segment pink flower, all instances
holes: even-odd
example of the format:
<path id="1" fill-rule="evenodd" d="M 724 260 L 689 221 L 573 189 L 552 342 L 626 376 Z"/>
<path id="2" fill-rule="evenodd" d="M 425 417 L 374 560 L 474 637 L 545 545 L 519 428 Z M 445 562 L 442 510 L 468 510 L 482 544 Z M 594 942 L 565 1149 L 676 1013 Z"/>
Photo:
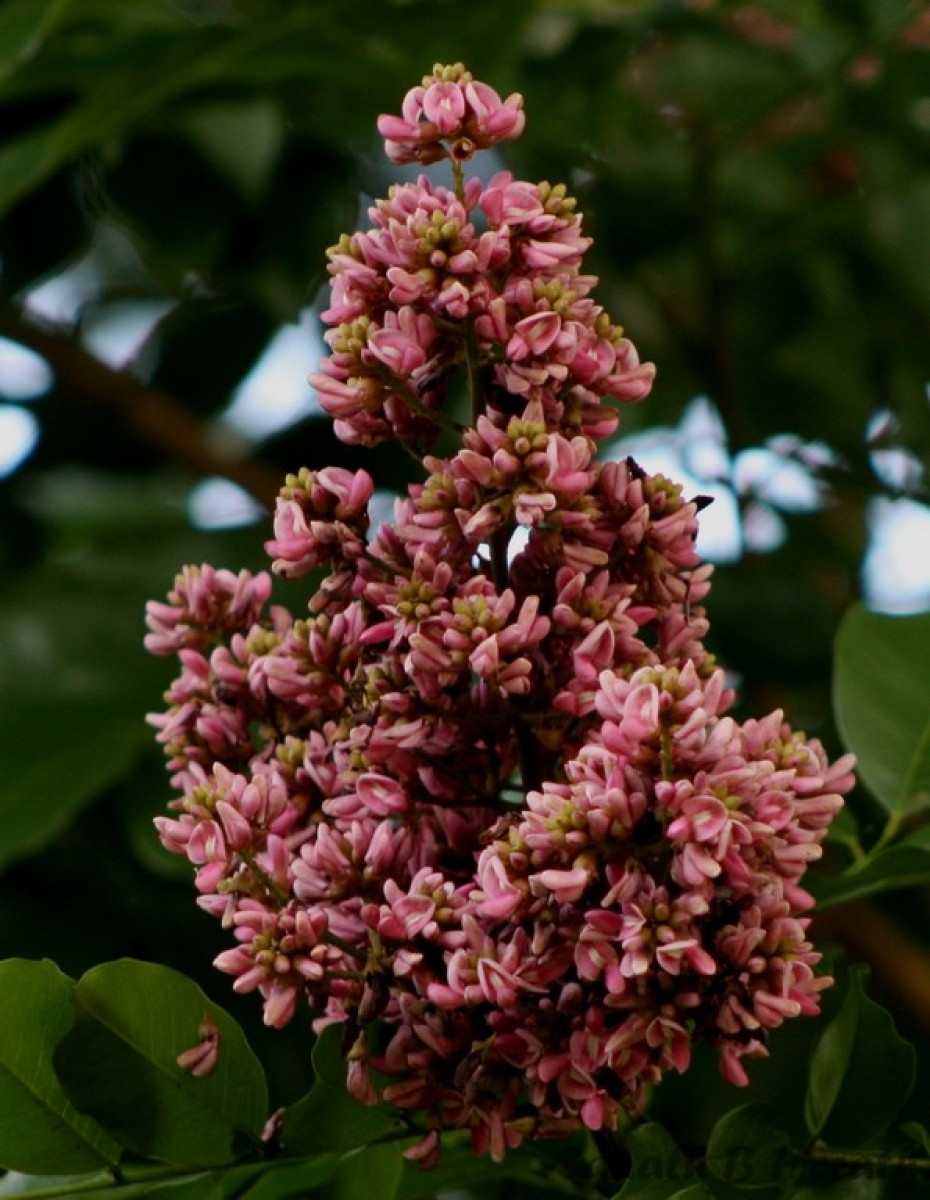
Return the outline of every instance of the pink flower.
<path id="1" fill-rule="evenodd" d="M 396 439 L 423 467 L 378 531 L 369 537 L 370 474 L 338 467 L 299 471 L 283 484 L 266 549 L 296 602 L 271 606 L 271 575 L 187 566 L 164 602 L 148 605 L 148 649 L 177 655 L 180 671 L 153 723 L 177 794 L 155 825 L 165 849 L 190 861 L 199 908 L 216 917 L 232 942 L 214 960 L 236 991 L 261 995 L 266 1023 L 280 1029 L 306 1004 L 317 1030 L 338 1021 L 353 1031 L 345 1078 L 353 1096 L 425 1115 L 426 1134 L 406 1155 L 426 1167 L 438 1161 L 442 1130 L 467 1130 L 474 1150 L 499 1160 L 525 1138 L 616 1128 L 668 1071 L 687 1069 L 693 1041 L 714 1045 L 727 1080 L 746 1083 L 745 1058 L 765 1055 L 768 1031 L 820 1007 L 819 955 L 807 939 L 811 898 L 801 882 L 853 780 L 849 756 L 830 764 L 819 742 L 791 729 L 780 710 L 742 723 L 728 713 L 734 696 L 705 646 L 711 571 L 695 550 L 699 504 L 633 460 L 598 462 L 597 443 L 615 433 L 621 405 L 644 397 L 655 373 L 596 300 L 581 215 L 564 185 L 463 175 L 471 154 L 521 133 L 524 111 L 458 65 L 438 66 L 378 125 L 394 162 L 454 160 L 451 188 L 421 178 L 396 186 L 368 209 L 367 224 L 328 251 L 331 299 L 323 314 L 328 352 L 311 379 L 340 439 L 356 446 Z M 178 1065 L 200 1075 L 216 1066 L 218 1037 L 208 1026 Z"/>
<path id="2" fill-rule="evenodd" d="M 176 1059 L 177 1065 L 183 1070 L 189 1071 L 195 1078 L 202 1078 L 210 1074 L 216 1069 L 220 1047 L 220 1031 L 211 1018 L 205 1017 L 198 1027 L 198 1035 L 201 1040 L 194 1046 L 178 1055 Z"/>
<path id="3" fill-rule="evenodd" d="M 459 159 L 470 157 L 476 148 L 487 148 L 501 141 L 519 137 L 524 125 L 521 96 L 513 95 L 504 100 L 488 85 L 475 81 L 460 63 L 447 67 L 437 64 L 432 75 L 424 77 L 422 85 L 408 92 L 403 102 L 401 118 L 385 115 L 378 118 L 378 129 L 385 141 L 385 151 L 390 160 L 397 163 L 434 161 L 448 153 Z M 453 142 L 449 151 L 443 145 L 444 140 Z"/>
<path id="4" fill-rule="evenodd" d="M 155 654 L 168 654 L 184 648 L 201 648 L 209 643 L 215 634 L 228 634 L 235 631 L 247 632 L 259 618 L 271 591 L 271 578 L 265 571 L 256 576 L 244 570 L 235 575 L 228 570 L 217 570 L 205 563 L 202 567 L 188 566 L 177 576 L 167 604 L 151 601 L 147 604 L 147 621 L 150 631 L 145 640 L 146 649 Z"/>

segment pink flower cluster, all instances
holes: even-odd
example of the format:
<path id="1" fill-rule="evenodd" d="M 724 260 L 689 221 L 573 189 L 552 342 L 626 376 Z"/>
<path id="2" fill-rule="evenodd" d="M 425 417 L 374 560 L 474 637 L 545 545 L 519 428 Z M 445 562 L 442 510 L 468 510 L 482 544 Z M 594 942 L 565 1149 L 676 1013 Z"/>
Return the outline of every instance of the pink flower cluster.
<path id="1" fill-rule="evenodd" d="M 361 1100 L 383 1099 L 423 1120 L 424 1136 L 409 1153 L 427 1165 L 436 1160 L 443 1129 L 468 1128 L 476 1149 L 499 1157 L 526 1137 L 616 1127 L 621 1109 L 635 1110 L 667 1070 L 684 1071 L 697 1039 L 717 1046 L 725 1077 L 745 1083 L 744 1058 L 765 1055 L 769 1032 L 789 1017 L 818 1011 L 818 955 L 805 936 L 812 899 L 800 883 L 852 781 L 850 757 L 830 765 L 819 743 L 791 730 L 779 712 L 740 723 L 726 713 L 733 697 L 705 644 L 710 570 L 695 554 L 698 503 L 632 461 L 598 462 L 595 445 L 617 426 L 616 404 L 644 396 L 654 373 L 589 294 L 597 280 L 579 273 L 588 242 L 565 188 L 512 180 L 466 181 L 456 161 L 452 191 L 420 178 L 372 207 L 372 224 L 331 251 L 330 354 L 313 380 L 344 441 L 369 444 L 394 436 L 421 454 L 425 477 L 397 502 L 394 522 L 369 535 L 370 475 L 332 468 L 287 477 L 267 547 L 278 576 L 311 579 L 303 617 L 271 603 L 271 576 L 186 567 L 165 604 L 149 605 L 149 649 L 178 655 L 182 670 L 153 718 L 180 796 L 157 823 L 163 845 L 193 863 L 200 906 L 220 919 L 235 943 L 216 960 L 239 992 L 260 992 L 268 1025 L 284 1026 L 302 1002 L 347 1029 L 347 1085 Z M 393 158 L 432 158 L 443 141 L 486 146 L 522 128 L 519 97 L 504 102 L 458 67 L 440 69 L 380 126 Z M 452 381 L 465 382 L 473 412 L 466 428 L 453 420 Z M 453 446 L 433 456 L 440 432 Z"/>
<path id="2" fill-rule="evenodd" d="M 519 137 L 525 125 L 521 96 L 515 94 L 502 101 L 498 93 L 486 84 L 475 80 L 461 62 L 450 66 L 435 64 L 432 75 L 424 76 L 421 85 L 410 90 L 404 98 L 401 117 L 384 114 L 378 119 L 378 130 L 385 139 L 386 155 L 394 163 L 430 163 L 446 157 L 465 162 L 477 150 Z"/>
<path id="3" fill-rule="evenodd" d="M 592 439 L 613 433 L 620 418 L 611 401 L 637 401 L 650 391 L 655 367 L 641 363 L 631 342 L 588 295 L 597 279 L 579 271 L 590 240 L 581 235 L 581 220 L 563 186 L 520 182 L 504 171 L 484 186 L 476 178 L 451 191 L 423 177 L 416 183 L 396 186 L 370 209 L 371 229 L 343 237 L 329 252 L 333 293 L 323 319 L 331 327 L 325 336 L 331 352 L 311 378 L 324 408 L 335 420 L 336 433 L 346 442 L 370 445 L 395 437 L 419 450 L 429 447 L 441 430 L 454 422 L 443 410 L 451 382 L 460 378 L 463 366 L 482 397 L 482 413 L 499 429 L 531 403 L 541 406 L 545 427 Z"/>

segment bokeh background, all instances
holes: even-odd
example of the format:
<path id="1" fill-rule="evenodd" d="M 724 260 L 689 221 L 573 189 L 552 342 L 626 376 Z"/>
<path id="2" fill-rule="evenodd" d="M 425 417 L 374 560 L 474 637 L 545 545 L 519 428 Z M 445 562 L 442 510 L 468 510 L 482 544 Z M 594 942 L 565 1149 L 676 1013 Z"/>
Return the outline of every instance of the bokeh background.
<path id="1" fill-rule="evenodd" d="M 925 470 L 930 438 L 930 11 L 912 0 L 469 0 L 131 0 L 5 0 L 0 12 L 0 955 L 53 958 L 71 975 L 123 954 L 169 964 L 192 975 L 244 1022 L 269 1065 L 280 1104 L 298 1095 L 309 1079 L 309 1017 L 281 1034 L 262 1031 L 254 998 L 237 999 L 208 966 L 223 937 L 194 905 L 187 867 L 160 851 L 150 823 L 170 794 L 144 713 L 158 707 L 170 667 L 142 652 L 144 600 L 165 594 L 182 563 L 261 568 L 270 507 L 283 474 L 303 466 L 364 465 L 376 476 L 384 515 L 412 468 L 397 450 L 360 451 L 337 444 L 304 379 L 322 350 L 315 310 L 325 278 L 325 248 L 365 219 L 365 206 L 400 174 L 384 160 L 373 122 L 439 61 L 461 61 L 502 93 L 524 93 L 527 134 L 479 169 L 567 183 L 584 213 L 600 300 L 659 371 L 653 396 L 625 413 L 616 451 L 685 481 L 690 492 L 715 498 L 703 515 L 702 551 L 718 564 L 709 605 L 712 647 L 740 683 L 745 716 L 779 706 L 838 751 L 830 707 L 832 640 L 843 613 L 856 598 L 888 613 L 930 609 L 930 511 Z M 876 988 L 924 1048 L 930 1033 L 929 901 L 915 889 L 833 911 L 823 934 L 876 966 Z M 874 803 L 863 790 L 851 801 L 868 839 Z M 303 595 L 292 584 L 281 599 L 299 607 Z"/>

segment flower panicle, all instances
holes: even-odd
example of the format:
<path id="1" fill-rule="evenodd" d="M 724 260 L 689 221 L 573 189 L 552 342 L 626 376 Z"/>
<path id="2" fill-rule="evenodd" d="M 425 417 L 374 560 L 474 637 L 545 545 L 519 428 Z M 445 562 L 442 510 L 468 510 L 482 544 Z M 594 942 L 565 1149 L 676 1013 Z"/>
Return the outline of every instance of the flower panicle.
<path id="1" fill-rule="evenodd" d="M 149 650 L 177 656 L 181 668 L 153 722 L 177 795 L 155 826 L 165 848 L 190 860 L 199 906 L 219 920 L 231 943 L 215 960 L 236 991 L 259 994 L 267 1024 L 280 1029 L 307 1003 L 319 1029 L 337 1021 L 347 1026 L 347 1087 L 366 1103 L 380 1098 L 424 1120 L 424 1136 L 407 1154 L 424 1167 L 436 1163 L 444 1129 L 468 1129 L 475 1150 L 499 1159 L 526 1138 L 614 1128 L 669 1071 L 686 1071 L 696 1042 L 716 1046 L 725 1079 L 743 1085 L 748 1061 L 768 1054 L 771 1031 L 793 1016 L 816 1014 L 825 980 L 807 930 L 812 899 L 802 882 L 853 779 L 849 756 L 831 765 L 820 743 L 793 730 L 780 712 L 741 722 L 731 715 L 733 692 L 706 646 L 711 571 L 695 551 L 699 506 L 674 482 L 626 461 L 601 461 L 597 444 L 616 431 L 620 407 L 648 394 L 655 371 L 595 299 L 579 209 L 562 185 L 518 181 L 508 172 L 466 180 L 461 164 L 473 153 L 520 135 L 524 109 L 455 65 L 436 67 L 379 126 L 392 162 L 453 161 L 453 189 L 422 176 L 371 205 L 368 225 L 330 249 L 326 355 L 311 379 L 340 439 L 363 446 L 396 439 L 421 460 L 424 475 L 396 502 L 394 519 L 372 530 L 368 511 L 376 483 L 365 470 L 305 469 L 284 480 L 266 549 L 284 586 L 304 588 L 300 615 L 272 601 L 273 574 L 185 567 L 165 603 L 148 605 Z M 214 1069 L 218 1042 L 205 1034 L 178 1062 L 198 1074 Z M 463 387 L 472 407 L 466 425 L 456 404 Z"/>

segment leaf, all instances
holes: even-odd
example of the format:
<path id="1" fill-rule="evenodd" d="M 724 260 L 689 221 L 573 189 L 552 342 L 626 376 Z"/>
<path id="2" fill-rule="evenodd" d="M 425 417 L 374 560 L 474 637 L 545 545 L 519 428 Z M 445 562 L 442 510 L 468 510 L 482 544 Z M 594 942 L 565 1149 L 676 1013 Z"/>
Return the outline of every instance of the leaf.
<path id="1" fill-rule="evenodd" d="M 14 1171 L 8 1171 L 0 1179 L 0 1198 L 28 1195 L 36 1191 L 44 1191 L 52 1189 L 62 1189 L 75 1185 L 73 1191 L 78 1192 L 101 1181 L 104 1177 L 101 1172 L 61 1175 L 45 1175 L 25 1174 Z"/>
<path id="2" fill-rule="evenodd" d="M 311 1091 L 285 1113 L 281 1133 L 281 1144 L 292 1153 L 311 1155 L 329 1151 L 341 1154 L 350 1151 L 390 1132 L 402 1130 L 403 1125 L 390 1110 L 382 1106 L 367 1106 L 354 1099 L 346 1089 L 346 1060 L 340 1049 L 343 1030 L 341 1025 L 331 1025 L 325 1029 L 314 1045 L 312 1059 L 317 1078 Z"/>
<path id="3" fill-rule="evenodd" d="M 105 76 L 89 98 L 58 121 L 31 131 L 0 150 L 0 215 L 51 174 L 93 145 L 115 136 L 129 125 L 165 103 L 210 72 L 211 61 L 217 52 L 210 53 L 199 37 L 190 37 L 185 44 L 179 40 L 170 48 L 171 52 L 155 57 L 151 63 L 136 62 L 137 71 Z"/>
<path id="4" fill-rule="evenodd" d="M 901 1124 L 900 1128 L 900 1132 L 913 1141 L 922 1151 L 926 1155 L 930 1155 L 930 1132 L 921 1123 L 914 1121 L 909 1121 Z"/>
<path id="5" fill-rule="evenodd" d="M 718 1178 L 734 1186 L 747 1189 L 765 1188 L 784 1181 L 796 1165 L 790 1149 L 791 1138 L 779 1125 L 777 1112 L 769 1104 L 755 1103 L 741 1106 L 725 1114 L 714 1127 L 708 1145 L 706 1159 L 709 1170 Z"/>
<path id="6" fill-rule="evenodd" d="M 95 1171 L 119 1161 L 121 1149 L 94 1120 L 78 1112 L 60 1085 L 51 1063 L 55 1046 L 72 1026 L 74 983 L 49 961 L 34 962 L 12 958 L 0 964 L 0 1065 L 0 1164 L 13 1171 L 47 1175 Z"/>
<path id="7" fill-rule="evenodd" d="M 415 1164 L 405 1161 L 401 1178 L 395 1196 L 395 1200 L 431 1200 L 435 1195 L 460 1189 L 480 1195 L 487 1190 L 488 1186 L 507 1177 L 512 1155 L 508 1156 L 503 1164 L 495 1163 L 487 1156 L 478 1156 L 467 1141 L 464 1145 L 444 1145 L 439 1164 L 428 1172 L 421 1169 Z"/>
<path id="8" fill-rule="evenodd" d="M 185 976 L 158 965 L 125 959 L 96 967 L 81 978 L 75 988 L 76 1023 L 55 1054 L 55 1067 L 65 1089 L 78 1108 L 93 1115 L 107 1130 L 140 1155 L 184 1167 L 209 1167 L 231 1162 L 258 1146 L 267 1111 L 267 1086 L 262 1068 L 236 1022 Z M 200 1041 L 199 1027 L 206 1017 L 220 1030 L 217 1068 L 200 1079 L 176 1065 L 176 1057 Z"/>
<path id="9" fill-rule="evenodd" d="M 869 969 L 860 964 L 850 968 L 846 995 L 840 1011 L 823 1033 L 813 1051 L 805 1107 L 805 1116 L 810 1134 L 831 1144 L 846 1147 L 856 1147 L 884 1130 L 899 1112 L 912 1090 L 916 1072 L 916 1054 L 913 1046 L 899 1035 L 889 1013 L 865 994 L 864 983 Z"/>
<path id="10" fill-rule="evenodd" d="M 632 1159 L 632 1170 L 628 1179 L 613 1200 L 672 1200 L 683 1192 L 687 1193 L 687 1200 L 705 1200 L 711 1195 L 698 1178 L 690 1162 L 664 1127 L 655 1122 L 647 1122 L 634 1128 L 626 1139 L 626 1146 Z"/>
<path id="11" fill-rule="evenodd" d="M 8 78 L 39 51 L 44 41 L 63 15 L 72 0 L 9 0 L 0 11 L 0 83 Z"/>
<path id="12" fill-rule="evenodd" d="M 899 1193 L 895 1189 L 895 1180 L 861 1173 L 851 1174 L 848 1168 L 839 1173 L 841 1177 L 829 1183 L 819 1178 L 817 1182 L 791 1189 L 784 1194 L 784 1200 L 894 1200 Z"/>
<path id="13" fill-rule="evenodd" d="M 142 37 L 117 39 L 103 52 L 111 52 L 116 61 L 93 57 L 83 62 L 81 90 L 87 96 L 61 119 L 31 131 L 0 150 L 0 216 L 47 177 L 89 149 L 115 139 L 137 123 L 165 109 L 187 93 L 226 82 L 248 87 L 250 70 L 264 59 L 271 71 L 277 63 L 276 83 L 280 83 L 283 54 L 298 48 L 300 61 L 290 69 L 305 72 L 315 60 L 326 62 L 325 52 L 306 38 L 317 22 L 314 15 L 297 8 L 273 21 L 253 23 L 241 31 L 187 25 L 180 36 L 153 38 L 150 45 Z M 97 67 L 94 86 L 88 89 L 86 80 Z"/>
<path id="14" fill-rule="evenodd" d="M 821 908 L 877 893 L 930 883 L 930 825 L 921 828 L 905 838 L 837 875 L 825 875 L 812 872 L 809 878 L 811 888 Z"/>
<path id="15" fill-rule="evenodd" d="M 48 496 L 32 496 L 32 508 L 52 526 L 60 544 L 60 559 L 23 574 L 0 593 L 0 762 L 5 766 L 0 799 L 0 867 L 41 847 L 104 789 L 120 779 L 154 738 L 144 719 L 146 711 L 157 706 L 170 672 L 169 664 L 144 653 L 144 601 L 165 594 L 181 561 L 216 561 L 219 555 L 237 561 L 241 542 L 229 536 L 191 533 L 157 488 L 134 481 L 103 486 L 96 473 L 56 473 Z"/>
<path id="16" fill-rule="evenodd" d="M 0 595 L 0 619 L 7 634 L 0 645 L 0 760 L 5 764 L 4 788 L 0 797 L 0 864 L 4 864 L 41 844 L 64 824 L 78 808 L 121 775 L 152 736 L 143 719 L 147 704 L 157 697 L 165 666 L 147 660 L 142 650 L 142 608 L 147 588 L 131 575 L 131 564 L 114 556 L 100 555 L 85 565 L 51 565 L 37 569 Z"/>
<path id="17" fill-rule="evenodd" d="M 859 772 L 865 784 L 891 815 L 902 817 L 930 807 L 930 613 L 908 616 L 891 616 L 870 612 L 856 605 L 845 616 L 836 639 L 833 697 L 838 727 L 847 747 L 857 755 Z"/>
<path id="18" fill-rule="evenodd" d="M 339 1160 L 335 1154 L 326 1154 L 297 1163 L 268 1164 L 254 1183 L 245 1189 L 229 1193 L 224 1190 L 224 1196 L 232 1194 L 238 1200 L 304 1200 L 312 1190 L 329 1182 L 336 1169 Z"/>
<path id="19" fill-rule="evenodd" d="M 214 1173 L 201 1173 L 180 1179 L 172 1178 L 161 1180 L 150 1178 L 118 1184 L 110 1183 L 90 1190 L 76 1189 L 74 1194 L 84 1200 L 144 1200 L 155 1195 L 163 1200 L 222 1200 L 223 1196 L 218 1178 Z"/>
<path id="20" fill-rule="evenodd" d="M 368 1145 L 352 1153 L 341 1161 L 332 1179 L 327 1185 L 326 1200 L 394 1200 L 403 1170 L 404 1162 L 399 1146 L 393 1142 L 381 1145 Z"/>
<path id="21" fill-rule="evenodd" d="M 433 1200 L 434 1196 L 462 1191 L 479 1196 L 509 1196 L 519 1188 L 520 1196 L 531 1195 L 542 1200 L 575 1194 L 578 1186 L 578 1168 L 591 1154 L 588 1136 L 584 1132 L 553 1141 L 525 1141 L 517 1149 L 509 1150 L 502 1162 L 496 1162 L 487 1155 L 480 1155 L 472 1148 L 470 1136 L 463 1131 L 444 1133 L 441 1157 L 437 1166 L 425 1171 L 414 1163 L 406 1160 L 394 1200 Z"/>
<path id="22" fill-rule="evenodd" d="M 0 865 L 32 851 L 56 834 L 77 810 L 126 771 L 151 734 L 142 723 L 140 713 L 103 701 L 95 705 L 92 687 L 87 701 L 58 695 L 50 706 L 30 697 L 15 707 L 5 705 L 0 732 L 0 758 L 8 774 L 0 800 Z M 48 726 L 50 709 L 54 712 L 54 725 Z"/>
<path id="23" fill-rule="evenodd" d="M 148 337 L 159 349 L 157 364 L 149 379 L 152 385 L 165 389 L 192 411 L 213 412 L 227 402 L 233 389 L 252 368 L 273 332 L 269 316 L 258 304 L 238 301 L 197 298 L 177 305 L 164 316 Z"/>

